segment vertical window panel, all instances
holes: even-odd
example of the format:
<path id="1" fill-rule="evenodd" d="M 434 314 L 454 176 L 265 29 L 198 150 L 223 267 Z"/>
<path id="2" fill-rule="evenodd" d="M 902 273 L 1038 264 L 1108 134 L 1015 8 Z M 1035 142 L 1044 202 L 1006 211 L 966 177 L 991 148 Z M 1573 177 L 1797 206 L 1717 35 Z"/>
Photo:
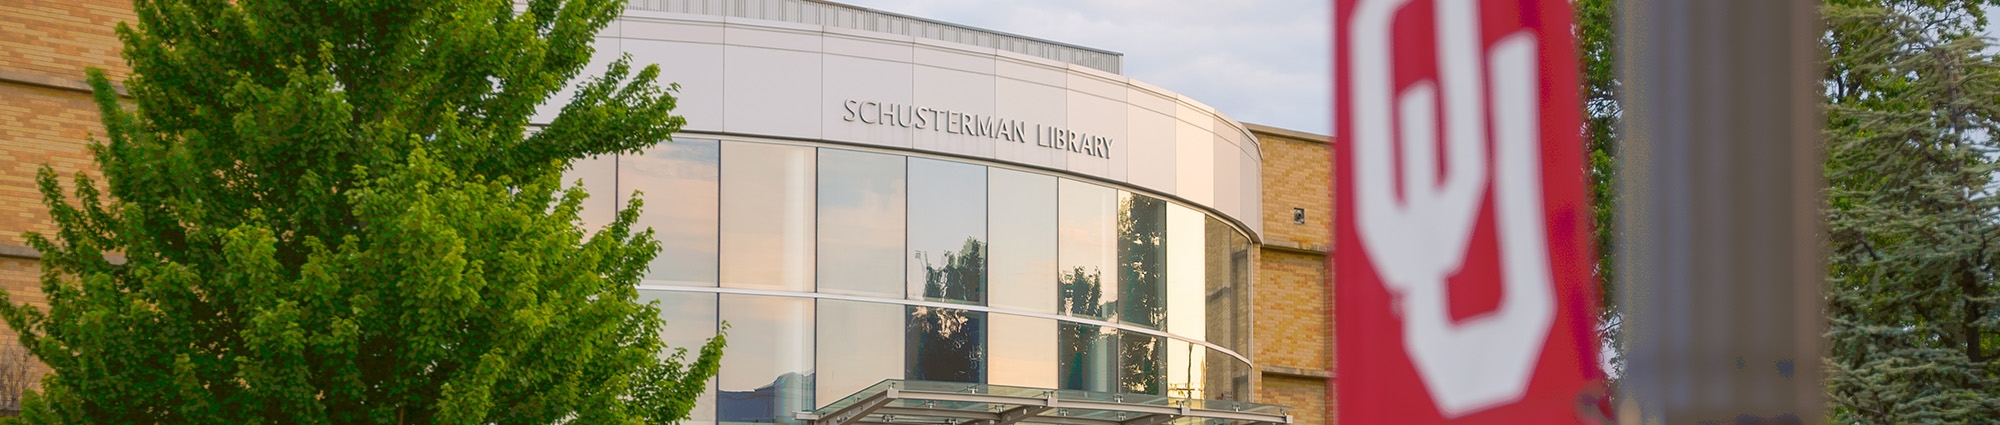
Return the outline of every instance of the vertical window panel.
<path id="1" fill-rule="evenodd" d="M 717 334 L 717 294 L 640 290 L 636 301 L 642 304 L 657 302 L 660 317 L 664 323 L 661 329 L 660 338 L 666 348 L 661 354 L 663 358 L 674 354 L 677 349 L 687 350 L 683 361 L 691 362 L 698 358 L 702 347 Z M 688 423 L 714 423 L 716 419 L 716 382 L 711 381 L 705 391 L 698 395 Z"/>
<path id="2" fill-rule="evenodd" d="M 1212 350 L 1205 350 L 1205 370 L 1202 377 L 1206 382 L 1204 386 L 1210 400 L 1224 400 L 1245 402 L 1250 401 L 1250 379 L 1251 367 L 1220 351 Z M 1210 409 L 1222 408 L 1211 404 Z"/>
<path id="3" fill-rule="evenodd" d="M 917 158 L 911 158 L 909 165 L 910 182 L 908 284 L 909 298 L 982 305 L 986 303 L 987 249 L 987 172 L 985 166 Z"/>
<path id="4" fill-rule="evenodd" d="M 1116 314 L 1118 296 L 1116 256 L 1117 193 L 1112 189 L 1078 181 L 1061 179 L 1059 190 L 1059 313 L 1075 316 L 1111 320 Z"/>
<path id="5" fill-rule="evenodd" d="M 815 157 L 813 148 L 740 142 L 724 142 L 721 147 L 721 234 L 728 235 L 720 241 L 721 287 L 810 292 L 814 289 Z"/>
<path id="6" fill-rule="evenodd" d="M 1165 321 L 1167 302 L 1167 204 L 1159 199 L 1121 191 L 1119 195 L 1117 218 L 1117 257 L 1118 281 L 1117 313 L 1119 322 L 1155 329 L 1161 328 Z"/>
<path id="7" fill-rule="evenodd" d="M 653 146 L 641 154 L 619 156 L 617 171 L 620 191 L 639 192 L 645 202 L 636 223 L 638 228 L 651 228 L 662 249 L 650 264 L 642 283 L 660 285 L 717 286 L 718 276 L 720 147 L 718 141 L 697 139 L 678 139 Z"/>
<path id="8" fill-rule="evenodd" d="M 718 375 L 717 415 L 720 423 L 800 423 L 791 417 L 793 412 L 815 409 L 813 388 L 814 306 L 812 299 L 722 294 L 719 299 L 720 319 L 731 324 L 731 335 L 741 336 L 731 339 Z"/>
<path id="9" fill-rule="evenodd" d="M 990 306 L 1042 313 L 1055 313 L 1058 299 L 1057 242 L 1057 181 L 1055 177 L 998 168 L 989 168 L 989 219 L 992 243 L 989 252 Z"/>
<path id="10" fill-rule="evenodd" d="M 907 306 L 908 319 L 906 329 L 907 342 L 904 347 L 904 355 L 907 365 L 905 379 L 917 380 L 977 383 L 985 381 L 986 363 L 986 313 L 950 308 Z"/>
<path id="11" fill-rule="evenodd" d="M 818 272 L 820 292 L 900 298 L 904 277 L 903 262 L 905 219 L 905 157 L 832 149 L 820 149 L 818 167 Z"/>
<path id="12" fill-rule="evenodd" d="M 1116 343 L 1116 330 L 1100 326 L 1066 322 L 1060 322 L 1058 330 L 1058 383 L 1060 389 L 1111 392 L 1118 388 L 1117 357 L 1115 351 Z"/>
<path id="13" fill-rule="evenodd" d="M 563 171 L 562 182 L 565 187 L 580 183 L 582 188 L 591 196 L 584 200 L 578 213 L 586 237 L 594 234 L 612 221 L 618 208 L 622 207 L 617 189 L 617 155 L 607 154 L 577 159 L 572 162 L 570 169 Z"/>
<path id="14" fill-rule="evenodd" d="M 990 384 L 1042 388 L 1057 388 L 1058 323 L 1054 320 L 1003 314 L 989 314 L 990 328 L 989 340 L 991 356 L 989 378 Z"/>
<path id="15" fill-rule="evenodd" d="M 901 378 L 904 372 L 905 307 L 901 305 L 821 299 L 818 304 L 817 365 L 815 382 L 818 406 L 834 403 L 884 379 Z"/>
<path id="16" fill-rule="evenodd" d="M 1168 205 L 1167 278 L 1167 314 L 1166 331 L 1175 335 L 1202 340 L 1206 340 L 1205 283 L 1206 274 L 1204 256 L 1205 230 L 1206 215 L 1198 211 L 1178 205 Z"/>
<path id="17" fill-rule="evenodd" d="M 1164 395 L 1166 384 L 1165 368 L 1168 364 L 1166 356 L 1166 338 L 1135 332 L 1126 331 L 1118 333 L 1119 347 L 1119 383 L 1118 392 L 1141 394 Z"/>
<path id="18" fill-rule="evenodd" d="M 1207 371 L 1206 364 L 1206 347 L 1175 339 L 1167 341 L 1166 391 L 1164 395 L 1172 397 L 1196 399 L 1209 399 L 1206 388 L 1207 383 L 1204 376 Z"/>
<path id="19" fill-rule="evenodd" d="M 1204 264 L 1206 301 L 1205 336 L 1207 341 L 1240 353 L 1248 347 L 1249 281 L 1251 261 L 1247 240 L 1226 223 L 1211 217 L 1206 219 Z"/>

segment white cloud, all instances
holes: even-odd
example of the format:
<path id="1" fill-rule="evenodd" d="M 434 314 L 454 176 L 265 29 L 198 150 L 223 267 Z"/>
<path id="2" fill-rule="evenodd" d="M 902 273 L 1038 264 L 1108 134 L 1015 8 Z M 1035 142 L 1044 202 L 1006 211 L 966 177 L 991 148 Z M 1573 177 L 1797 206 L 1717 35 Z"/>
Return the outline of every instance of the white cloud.
<path id="1" fill-rule="evenodd" d="M 1240 121 L 1324 134 L 1331 129 L 1329 24 L 1331 20 L 1327 2 L 1312 0 L 1245 0 L 1223 1 L 1166 0 L 841 0 L 852 5 L 1124 53 L 1124 75 L 1192 97 Z"/>

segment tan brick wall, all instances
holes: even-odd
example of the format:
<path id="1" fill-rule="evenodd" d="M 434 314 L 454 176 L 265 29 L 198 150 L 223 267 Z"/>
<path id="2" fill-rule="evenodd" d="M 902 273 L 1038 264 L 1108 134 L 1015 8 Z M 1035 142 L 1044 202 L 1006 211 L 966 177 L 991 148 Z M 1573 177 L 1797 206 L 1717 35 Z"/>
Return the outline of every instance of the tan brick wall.
<path id="1" fill-rule="evenodd" d="M 0 258 L 0 289 L 5 289 L 13 302 L 45 303 L 39 284 L 40 272 L 36 259 L 21 257 L 25 232 L 53 233 L 54 229 L 35 184 L 36 171 L 46 163 L 60 173 L 67 194 L 71 176 L 80 171 L 96 174 L 86 148 L 90 137 L 104 135 L 91 95 L 81 90 L 88 66 L 104 69 L 113 81 L 122 81 L 129 72 L 120 55 L 121 48 L 113 28 L 118 21 L 135 21 L 130 0 L 4 0 L 0 10 L 0 246 L 9 247 Z M 12 344 L 16 334 L 0 323 L 0 344 Z"/>
<path id="2" fill-rule="evenodd" d="M 1254 357 L 1260 365 L 1315 370 L 1327 369 L 1329 356 L 1327 350 L 1331 330 L 1326 316 L 1327 312 L 1323 256 L 1271 250 L 1262 252 L 1257 286 L 1255 334 L 1258 340 Z"/>
<path id="3" fill-rule="evenodd" d="M 1330 235 L 1332 212 L 1330 177 L 1331 166 L 1328 145 L 1323 139 L 1313 140 L 1256 131 L 1261 143 L 1264 162 L 1262 170 L 1264 187 L 1263 198 L 1266 242 L 1295 247 L 1326 247 L 1331 245 Z M 1292 216 L 1294 207 L 1306 209 L 1306 224 L 1295 224 Z"/>
<path id="4" fill-rule="evenodd" d="M 37 171 L 45 164 L 54 168 L 67 188 L 74 173 L 83 170 L 96 171 L 86 147 L 90 137 L 104 135 L 97 111 L 88 93 L 0 82 L 0 245 L 24 245 L 23 233 L 32 231 L 50 235 L 54 229 L 35 182 Z"/>
<path id="5" fill-rule="evenodd" d="M 0 257 L 0 280 L 8 294 L 10 301 L 16 303 L 29 303 L 41 305 L 47 301 L 39 286 L 40 270 L 35 260 Z M 16 333 L 4 323 L 0 323 L 0 344 L 13 344 L 16 340 Z"/>
<path id="6" fill-rule="evenodd" d="M 1313 424 L 1329 423 L 1327 407 L 1330 378 L 1332 362 L 1332 331 L 1329 281 L 1326 260 L 1331 244 L 1332 197 L 1330 182 L 1331 165 L 1328 138 L 1307 134 L 1252 125 L 1263 149 L 1264 247 L 1259 251 L 1255 284 L 1254 359 L 1260 369 L 1256 381 L 1258 402 L 1291 406 L 1296 423 Z M 1306 215 L 1304 225 L 1293 222 L 1293 208 L 1304 208 Z"/>
<path id="7" fill-rule="evenodd" d="M 1266 375 L 1263 383 L 1271 396 L 1261 401 L 1262 403 L 1283 405 L 1292 407 L 1288 412 L 1294 419 L 1293 423 L 1311 425 L 1336 423 L 1333 419 L 1327 416 L 1329 402 L 1326 390 L 1327 381 L 1315 378 L 1280 375 Z"/>
<path id="8" fill-rule="evenodd" d="M 136 22 L 130 0 L 6 0 L 6 5 L 0 9 L 0 69 L 66 79 L 83 80 L 85 67 L 104 68 L 114 81 L 122 80 L 128 69 L 120 56 L 122 47 L 116 38 L 114 27 L 119 21 Z"/>

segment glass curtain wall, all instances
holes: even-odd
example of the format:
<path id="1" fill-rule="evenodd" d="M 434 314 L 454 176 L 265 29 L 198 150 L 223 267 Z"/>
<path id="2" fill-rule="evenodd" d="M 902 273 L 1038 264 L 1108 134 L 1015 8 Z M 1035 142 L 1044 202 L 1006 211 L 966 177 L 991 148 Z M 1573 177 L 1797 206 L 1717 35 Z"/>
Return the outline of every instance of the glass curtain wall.
<path id="1" fill-rule="evenodd" d="M 668 325 L 661 336 L 669 346 L 696 349 L 726 320 L 733 336 L 717 380 L 693 413 L 696 423 L 794 423 L 790 413 L 817 408 L 887 378 L 1027 386 L 1226 400 L 1247 400 L 1251 368 L 1228 353 L 1179 338 L 1203 341 L 1241 353 L 1248 344 L 1251 244 L 1235 227 L 1195 209 L 1093 183 L 971 163 L 842 149 L 687 138 L 614 160 L 617 190 L 641 193 L 649 203 L 639 223 L 654 229 L 664 245 L 644 284 L 795 293 L 749 294 L 642 290 L 642 301 L 658 301 Z M 1033 314 L 1068 316 L 1059 321 Z"/>
<path id="2" fill-rule="evenodd" d="M 700 349 L 718 332 L 718 294 L 665 291 L 640 290 L 636 301 L 642 304 L 658 303 L 659 317 L 663 322 L 660 338 L 666 348 L 661 354 L 662 359 L 673 356 L 685 349 L 683 360 L 690 361 L 698 358 Z M 698 395 L 689 422 L 698 423 L 713 423 L 716 419 L 716 393 L 717 383 L 712 380 L 702 394 Z"/>
<path id="3" fill-rule="evenodd" d="M 820 292 L 893 298 L 900 298 L 904 276 L 903 261 L 905 219 L 905 156 L 820 148 L 818 174 L 818 271 Z"/>
<path id="4" fill-rule="evenodd" d="M 731 325 L 730 334 L 740 336 L 731 339 L 718 374 L 717 415 L 720 423 L 778 423 L 797 424 L 791 413 L 815 409 L 813 389 L 815 346 L 813 299 L 804 298 L 720 294 L 719 318 Z"/>
<path id="5" fill-rule="evenodd" d="M 1116 239 L 1117 235 L 1117 190 L 1068 179 L 1061 179 L 1059 187 L 1058 237 L 1060 246 L 1058 275 L 1059 312 L 1066 315 L 1103 320 L 1112 320 L 1117 309 Z"/>
<path id="6" fill-rule="evenodd" d="M 989 221 L 992 242 L 989 256 L 991 307 L 1040 313 L 1056 313 L 1057 297 L 1050 295 L 1057 293 L 1059 274 L 1057 268 L 1058 236 L 1057 177 L 997 168 L 991 168 L 988 175 Z"/>
<path id="7" fill-rule="evenodd" d="M 909 163 L 910 194 L 909 215 L 908 297 L 913 299 L 975 305 L 985 305 L 987 269 L 987 208 L 986 203 L 987 167 L 971 164 L 914 158 Z M 987 313 L 960 309 L 925 306 L 908 306 L 907 312 L 905 356 L 907 379 L 977 383 L 985 381 Z"/>
<path id="8" fill-rule="evenodd" d="M 819 405 L 830 404 L 884 379 L 903 376 L 905 365 L 903 360 L 905 337 L 904 327 L 905 305 L 824 299 L 818 302 L 817 319 L 817 356 L 816 399 Z"/>
<path id="9" fill-rule="evenodd" d="M 720 239 L 721 287 L 809 292 L 814 291 L 815 251 L 815 149 L 806 147 L 749 143 L 724 143 L 721 150 L 722 167 L 720 229 L 725 238 Z"/>
<path id="10" fill-rule="evenodd" d="M 642 283 L 652 285 L 717 286 L 718 277 L 720 145 L 716 140 L 694 139 L 677 139 L 651 147 L 638 155 L 620 155 L 617 168 L 619 189 L 637 195 L 645 203 L 635 224 L 635 228 L 652 228 L 662 249 L 651 263 Z"/>

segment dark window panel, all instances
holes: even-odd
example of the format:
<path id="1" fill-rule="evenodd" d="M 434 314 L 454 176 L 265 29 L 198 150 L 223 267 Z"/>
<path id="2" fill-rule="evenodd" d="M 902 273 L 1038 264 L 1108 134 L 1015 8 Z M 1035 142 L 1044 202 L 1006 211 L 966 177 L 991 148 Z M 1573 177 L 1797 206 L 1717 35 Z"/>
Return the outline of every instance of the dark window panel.
<path id="1" fill-rule="evenodd" d="M 907 366 L 905 378 L 913 380 L 980 383 L 985 381 L 986 363 L 986 313 L 950 308 L 907 306 L 906 339 L 904 355 Z"/>

